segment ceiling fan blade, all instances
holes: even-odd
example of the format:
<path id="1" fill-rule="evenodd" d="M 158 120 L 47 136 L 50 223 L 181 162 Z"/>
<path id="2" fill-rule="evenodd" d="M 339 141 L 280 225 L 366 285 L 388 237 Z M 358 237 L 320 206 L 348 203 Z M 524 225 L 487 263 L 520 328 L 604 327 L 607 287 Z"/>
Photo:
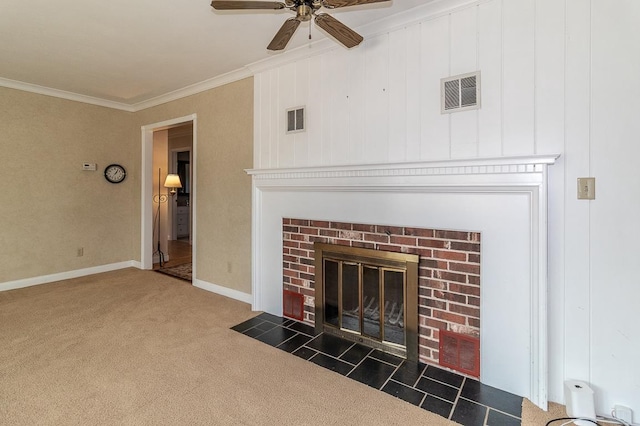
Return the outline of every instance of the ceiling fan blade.
<path id="1" fill-rule="evenodd" d="M 249 1 L 232 1 L 214 0 L 210 3 L 212 7 L 217 10 L 236 10 L 253 9 L 276 10 L 287 8 L 285 4 L 280 2 Z"/>
<path id="2" fill-rule="evenodd" d="M 387 2 L 391 0 L 323 0 L 322 3 L 323 6 L 330 9 L 367 4 L 374 3 Z"/>
<path id="3" fill-rule="evenodd" d="M 283 25 L 273 39 L 267 48 L 269 50 L 276 51 L 284 49 L 292 37 L 296 30 L 300 24 L 299 20 L 295 18 L 289 18 Z"/>
<path id="4" fill-rule="evenodd" d="M 323 29 L 349 49 L 358 45 L 363 41 L 363 37 L 333 17 L 327 14 L 322 13 L 316 15 L 315 21 L 318 26 Z"/>

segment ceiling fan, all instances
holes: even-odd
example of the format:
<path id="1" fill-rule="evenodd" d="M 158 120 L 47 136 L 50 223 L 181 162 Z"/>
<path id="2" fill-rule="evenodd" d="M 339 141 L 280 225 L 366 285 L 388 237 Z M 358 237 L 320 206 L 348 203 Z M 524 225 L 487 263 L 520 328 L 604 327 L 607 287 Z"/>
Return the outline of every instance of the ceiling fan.
<path id="1" fill-rule="evenodd" d="M 317 13 L 320 8 L 334 9 L 343 7 L 391 1 L 392 0 L 285 0 L 285 2 L 233 0 L 228 1 L 220 0 L 213 0 L 210 5 L 217 10 L 290 10 L 296 12 L 296 17 L 287 19 L 266 49 L 274 51 L 283 50 L 290 40 L 301 22 L 310 21 L 313 16 L 317 25 L 345 46 L 351 48 L 358 45 L 363 41 L 363 37 L 330 15 L 323 13 Z"/>

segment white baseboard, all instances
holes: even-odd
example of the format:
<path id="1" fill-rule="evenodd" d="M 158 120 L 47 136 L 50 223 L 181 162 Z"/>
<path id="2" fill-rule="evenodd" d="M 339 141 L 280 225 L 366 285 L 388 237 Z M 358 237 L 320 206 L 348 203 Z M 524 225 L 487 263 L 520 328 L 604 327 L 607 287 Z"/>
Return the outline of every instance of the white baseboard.
<path id="1" fill-rule="evenodd" d="M 0 291 L 4 291 L 16 289 L 43 284 L 69 279 L 106 272 L 132 267 L 141 268 L 141 262 L 130 260 L 132 261 L 127 261 L 104 265 L 76 270 L 47 275 L 0 283 Z"/>
<path id="2" fill-rule="evenodd" d="M 194 279 L 193 284 L 194 286 L 210 292 L 218 294 L 236 300 L 249 304 L 253 304 L 253 296 L 250 294 L 242 292 L 218 285 L 214 284 L 201 280 Z"/>

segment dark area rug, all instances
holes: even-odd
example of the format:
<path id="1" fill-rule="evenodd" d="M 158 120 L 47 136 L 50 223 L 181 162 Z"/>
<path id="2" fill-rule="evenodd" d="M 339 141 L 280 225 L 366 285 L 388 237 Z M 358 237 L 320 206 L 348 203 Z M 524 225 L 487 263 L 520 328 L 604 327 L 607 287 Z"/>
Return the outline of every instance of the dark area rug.
<path id="1" fill-rule="evenodd" d="M 157 272 L 172 276 L 186 281 L 192 282 L 192 263 L 187 263 L 179 265 L 170 267 L 162 267 L 156 270 Z"/>

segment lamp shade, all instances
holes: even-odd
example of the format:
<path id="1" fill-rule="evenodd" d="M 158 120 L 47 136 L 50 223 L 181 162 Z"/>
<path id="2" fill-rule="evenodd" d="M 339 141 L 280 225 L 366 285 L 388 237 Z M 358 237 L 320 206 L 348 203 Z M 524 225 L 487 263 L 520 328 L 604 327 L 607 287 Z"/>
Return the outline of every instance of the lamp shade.
<path id="1" fill-rule="evenodd" d="M 179 175 L 175 174 L 168 174 L 165 181 L 164 186 L 164 187 L 169 188 L 182 188 L 182 186 Z"/>

